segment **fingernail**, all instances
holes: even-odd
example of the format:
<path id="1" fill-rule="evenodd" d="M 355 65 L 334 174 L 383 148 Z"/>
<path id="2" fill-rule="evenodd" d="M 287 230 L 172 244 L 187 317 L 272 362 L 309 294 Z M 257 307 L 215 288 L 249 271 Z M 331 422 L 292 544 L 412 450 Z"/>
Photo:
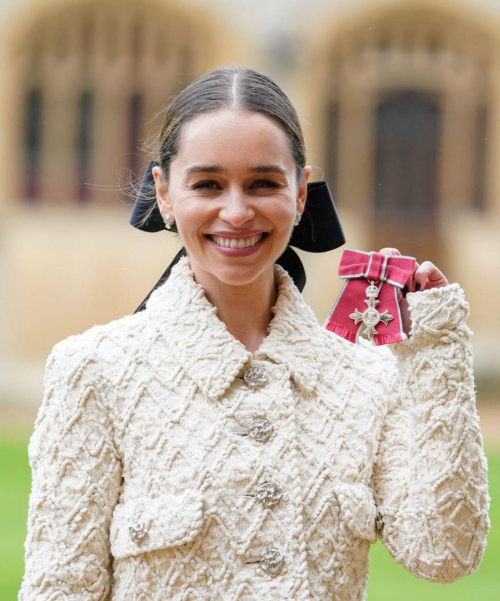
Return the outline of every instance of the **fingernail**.
<path id="1" fill-rule="evenodd" d="M 405 285 L 402 289 L 401 291 L 403 298 L 406 298 L 406 296 L 409 290 L 407 285 Z"/>
<path id="2" fill-rule="evenodd" d="M 416 282 L 415 285 L 415 291 L 420 291 L 420 288 L 421 286 L 419 282 Z"/>

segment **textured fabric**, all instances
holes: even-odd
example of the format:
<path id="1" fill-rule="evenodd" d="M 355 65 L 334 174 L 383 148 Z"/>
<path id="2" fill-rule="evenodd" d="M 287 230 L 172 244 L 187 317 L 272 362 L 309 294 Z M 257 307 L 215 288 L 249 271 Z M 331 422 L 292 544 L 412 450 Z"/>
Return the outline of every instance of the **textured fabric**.
<path id="1" fill-rule="evenodd" d="M 394 558 L 417 577 L 440 582 L 453 582 L 476 570 L 482 558 L 490 525 L 486 459 L 476 410 L 467 304 L 459 284 L 407 295 L 414 323 L 410 338 L 390 346 L 353 345 L 321 327 L 286 271 L 275 265 L 279 292 L 268 334 L 254 355 L 231 335 L 193 276 L 187 256 L 174 266 L 170 278 L 152 294 L 144 311 L 90 329 L 55 345 L 46 363 L 44 396 L 29 445 L 32 480 L 25 551 L 25 570 L 19 601 L 173 600 L 178 601 L 364 600 L 370 544 L 380 538 Z M 281 571 L 273 575 L 259 563 L 263 550 L 274 545 L 284 557 Z M 280 501 L 267 508 L 254 494 L 265 481 L 275 484 L 283 494 Z M 249 424 L 258 416 L 273 426 L 267 442 L 250 437 Z M 264 368 L 268 381 L 254 388 L 243 376 L 252 365 Z"/>

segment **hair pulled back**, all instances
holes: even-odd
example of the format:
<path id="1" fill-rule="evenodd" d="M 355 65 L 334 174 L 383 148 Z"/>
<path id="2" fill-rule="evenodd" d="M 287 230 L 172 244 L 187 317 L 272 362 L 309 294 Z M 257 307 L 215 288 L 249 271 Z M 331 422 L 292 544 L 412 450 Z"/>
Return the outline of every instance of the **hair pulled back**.
<path id="1" fill-rule="evenodd" d="M 203 75 L 192 82 L 177 94 L 166 110 L 163 124 L 159 137 L 159 164 L 166 182 L 168 182 L 170 165 L 178 152 L 182 127 L 185 123 L 199 115 L 224 109 L 254 111 L 265 115 L 276 122 L 285 132 L 289 140 L 292 154 L 296 164 L 298 181 L 302 181 L 305 162 L 305 148 L 303 135 L 298 116 L 290 100 L 278 85 L 270 77 L 251 69 L 238 65 L 218 68 Z M 147 221 L 156 204 L 156 193 L 154 186 L 151 192 L 151 205 L 142 221 Z M 178 231 L 174 222 L 171 231 Z"/>

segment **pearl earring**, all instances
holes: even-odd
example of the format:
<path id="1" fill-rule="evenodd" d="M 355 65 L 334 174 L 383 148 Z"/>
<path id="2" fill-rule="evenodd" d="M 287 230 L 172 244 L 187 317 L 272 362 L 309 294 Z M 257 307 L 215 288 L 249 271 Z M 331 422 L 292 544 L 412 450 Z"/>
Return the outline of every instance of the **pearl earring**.
<path id="1" fill-rule="evenodd" d="M 168 213 L 163 216 L 163 217 L 165 224 L 165 228 L 169 230 L 170 230 L 174 222 L 174 220 L 170 214 L 171 213 Z"/>
<path id="2" fill-rule="evenodd" d="M 298 225 L 300 221 L 302 216 L 300 212 L 297 209 L 296 214 L 296 216 L 294 224 L 296 226 Z"/>

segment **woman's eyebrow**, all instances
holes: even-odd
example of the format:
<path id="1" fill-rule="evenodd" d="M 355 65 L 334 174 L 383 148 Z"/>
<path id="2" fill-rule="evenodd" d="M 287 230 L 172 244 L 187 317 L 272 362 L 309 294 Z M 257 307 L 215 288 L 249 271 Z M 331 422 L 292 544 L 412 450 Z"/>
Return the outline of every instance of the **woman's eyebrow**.
<path id="1" fill-rule="evenodd" d="M 211 173 L 224 173 L 228 170 L 216 165 L 193 165 L 186 168 L 184 172 L 186 176 L 187 175 L 198 172 Z M 271 164 L 267 165 L 258 165 L 250 168 L 249 171 L 254 172 L 263 173 L 278 172 L 285 176 L 287 175 L 287 171 L 282 166 L 275 164 Z"/>

